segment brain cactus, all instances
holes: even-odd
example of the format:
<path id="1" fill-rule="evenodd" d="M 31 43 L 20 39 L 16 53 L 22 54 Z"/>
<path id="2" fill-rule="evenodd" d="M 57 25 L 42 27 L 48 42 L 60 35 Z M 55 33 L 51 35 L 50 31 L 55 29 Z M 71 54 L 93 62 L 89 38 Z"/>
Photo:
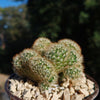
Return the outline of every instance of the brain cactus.
<path id="1" fill-rule="evenodd" d="M 84 71 L 84 66 L 82 65 L 83 61 L 83 56 L 82 56 L 80 47 L 77 43 L 73 41 L 68 39 L 64 39 L 59 41 L 56 43 L 52 43 L 49 39 L 45 38 L 38 38 L 33 44 L 31 49 L 25 49 L 20 53 L 14 56 L 13 59 L 13 68 L 16 74 L 17 74 L 22 77 L 25 77 L 34 81 L 37 82 L 40 89 L 44 90 L 51 86 L 53 85 L 51 84 L 59 84 L 59 78 L 61 78 L 60 73 L 63 73 L 64 78 L 69 78 L 71 80 L 79 78 L 79 77 Z"/>

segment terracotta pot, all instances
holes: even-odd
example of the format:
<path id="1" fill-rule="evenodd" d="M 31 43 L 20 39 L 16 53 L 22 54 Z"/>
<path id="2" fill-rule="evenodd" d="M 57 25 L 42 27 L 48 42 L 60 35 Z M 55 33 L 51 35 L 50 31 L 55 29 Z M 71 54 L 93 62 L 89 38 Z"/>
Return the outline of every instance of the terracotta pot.
<path id="1" fill-rule="evenodd" d="M 95 83 L 95 92 L 91 95 L 90 95 L 83 100 L 94 100 L 97 96 L 99 92 L 99 87 L 97 83 L 93 78 L 88 75 L 86 75 L 86 77 Z M 10 98 L 10 100 L 23 100 L 19 98 L 18 97 L 13 95 L 9 90 L 9 79 L 14 79 L 12 78 L 16 75 L 14 74 L 12 74 L 7 80 L 5 84 L 5 89 Z"/>

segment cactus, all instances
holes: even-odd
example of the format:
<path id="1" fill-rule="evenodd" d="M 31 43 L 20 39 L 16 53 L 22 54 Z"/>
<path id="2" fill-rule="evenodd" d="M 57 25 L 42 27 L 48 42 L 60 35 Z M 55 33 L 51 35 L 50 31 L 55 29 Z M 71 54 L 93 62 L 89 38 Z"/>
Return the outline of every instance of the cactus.
<path id="1" fill-rule="evenodd" d="M 78 52 L 72 49 L 70 51 L 70 48 L 69 48 L 63 44 L 55 43 L 53 44 L 50 45 L 52 46 L 49 46 L 47 50 L 46 50 L 44 54 L 47 59 L 51 61 L 54 65 L 58 73 L 62 72 L 66 67 L 71 66 L 76 63 L 80 61 L 81 63 L 83 60 L 83 58 L 80 54 L 76 53 Z"/>
<path id="2" fill-rule="evenodd" d="M 31 49 L 24 49 L 23 51 L 19 53 L 19 56 L 18 54 L 14 57 L 13 58 L 13 63 L 14 67 L 13 68 L 15 73 L 22 77 L 24 77 L 29 78 L 33 80 L 34 78 L 33 77 L 33 73 L 29 67 L 28 64 L 29 60 L 31 57 L 35 57 L 40 56 L 37 52 Z"/>
<path id="3" fill-rule="evenodd" d="M 32 70 L 34 74 L 34 79 L 36 79 L 35 82 L 36 80 L 39 84 L 39 87 L 40 85 L 42 90 L 43 90 L 47 88 L 49 86 L 53 84 L 59 83 L 58 82 L 58 76 L 55 70 L 53 65 L 51 64 L 53 63 L 51 63 L 44 58 L 40 57 L 35 57 L 31 58 L 29 62 L 29 66 Z"/>
<path id="4" fill-rule="evenodd" d="M 74 79 L 80 77 L 81 73 L 83 73 L 84 69 L 84 66 L 81 64 L 77 64 L 73 66 L 68 68 L 65 70 L 64 71 L 64 76 L 65 78 Z"/>
<path id="5" fill-rule="evenodd" d="M 55 44 L 50 44 L 52 45 L 48 48 L 47 49 L 44 54 L 47 59 L 51 61 L 54 65 L 57 72 L 61 72 L 67 64 L 67 61 L 66 63 L 65 59 L 68 54 L 68 49 L 64 46 L 66 45 L 60 45 L 62 44 L 53 43 Z"/>
<path id="6" fill-rule="evenodd" d="M 22 61 L 23 66 L 24 64 L 27 65 L 28 63 L 30 58 L 33 57 L 37 57 L 38 55 L 38 57 L 42 55 L 40 55 L 34 50 L 27 48 L 29 49 L 25 49 L 20 53 L 20 57 Z"/>
<path id="7" fill-rule="evenodd" d="M 79 52 L 77 53 L 81 53 L 81 49 L 79 45 L 74 41 L 69 39 L 61 39 L 63 40 L 59 40 L 58 43 L 64 44 L 71 49 L 73 49 L 77 51 Z"/>
<path id="8" fill-rule="evenodd" d="M 59 79 L 62 79 L 62 77 L 67 78 L 68 78 L 71 80 L 79 78 L 79 75 L 80 77 L 81 73 L 84 73 L 84 67 L 82 63 L 83 63 L 83 55 L 81 54 L 81 50 L 79 45 L 75 42 L 71 40 L 67 39 L 64 39 L 57 42 L 59 43 L 52 43 L 49 39 L 45 38 L 38 38 L 32 46 L 32 49 L 25 49 L 20 53 L 14 56 L 13 59 L 13 68 L 16 74 L 17 73 L 19 76 L 24 77 L 30 79 L 38 83 L 38 85 L 40 88 L 40 90 L 44 90 L 53 85 L 54 84 L 59 84 Z"/>
<path id="9" fill-rule="evenodd" d="M 31 58 L 29 62 L 29 66 L 36 75 L 33 77 L 38 77 L 38 80 L 42 82 L 43 81 L 45 81 L 47 83 L 52 82 L 56 82 L 57 80 L 57 73 L 56 73 L 53 65 L 51 64 L 53 63 L 51 63 L 44 58 L 40 57 L 34 57 L 32 58 Z M 52 81 L 51 79 L 52 77 Z"/>
<path id="10" fill-rule="evenodd" d="M 22 77 L 26 76 L 24 74 L 24 72 L 22 66 L 22 61 L 20 57 L 20 55 L 16 54 L 13 58 L 13 69 L 16 74 Z"/>
<path id="11" fill-rule="evenodd" d="M 68 56 L 66 57 L 67 65 L 71 66 L 76 63 L 81 62 L 79 63 L 83 63 L 83 55 L 79 54 L 76 50 L 72 50 L 72 48 L 69 52 Z"/>
<path id="12" fill-rule="evenodd" d="M 37 51 L 42 55 L 44 54 L 45 50 L 48 46 L 49 44 L 50 46 L 51 41 L 50 40 L 46 38 L 41 37 L 37 39 L 32 46 L 32 48 L 36 50 Z"/>
<path id="13" fill-rule="evenodd" d="M 74 67 L 70 67 L 65 70 L 64 75 L 66 77 L 72 79 L 78 78 L 80 76 L 81 70 L 73 66 Z"/>
<path id="14" fill-rule="evenodd" d="M 14 68 L 13 68 L 16 74 L 17 73 L 19 76 L 28 78 L 36 82 L 39 82 L 39 84 L 46 84 L 50 85 L 54 83 L 57 83 L 58 79 L 58 76 L 55 70 L 53 65 L 51 64 L 53 63 L 51 63 L 44 58 L 41 57 L 37 52 L 30 49 L 26 49 L 24 50 L 18 55 L 14 57 L 13 62 Z M 42 87 L 40 88 L 44 88 L 43 89 L 45 88 L 41 85 Z"/>

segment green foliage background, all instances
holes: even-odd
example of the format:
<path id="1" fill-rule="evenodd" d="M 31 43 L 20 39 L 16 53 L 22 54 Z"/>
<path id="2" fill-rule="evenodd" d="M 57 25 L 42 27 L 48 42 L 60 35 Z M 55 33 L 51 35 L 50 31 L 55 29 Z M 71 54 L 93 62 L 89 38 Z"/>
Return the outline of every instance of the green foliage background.
<path id="1" fill-rule="evenodd" d="M 47 37 L 53 41 L 55 42 L 56 41 L 60 39 L 66 38 L 70 38 L 76 41 L 82 47 L 82 51 L 84 56 L 85 71 L 89 74 L 96 78 L 99 83 L 100 83 L 100 78 L 99 80 L 98 76 L 100 72 L 100 13 L 99 15 L 100 9 L 100 1 L 98 0 L 28 0 L 28 1 L 27 5 L 22 5 L 18 7 L 0 8 L 0 72 L 5 73 L 12 73 L 12 67 L 11 69 L 12 63 L 11 65 L 13 55 L 17 53 L 18 53 L 23 49 L 31 46 L 35 39 L 42 36 L 43 37 Z"/>

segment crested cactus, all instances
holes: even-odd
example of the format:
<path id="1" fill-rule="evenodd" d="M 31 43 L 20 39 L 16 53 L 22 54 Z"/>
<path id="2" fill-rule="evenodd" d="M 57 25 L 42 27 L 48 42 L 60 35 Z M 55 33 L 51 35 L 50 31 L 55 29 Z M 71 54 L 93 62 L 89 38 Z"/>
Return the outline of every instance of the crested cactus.
<path id="1" fill-rule="evenodd" d="M 19 76 L 28 78 L 36 82 L 38 82 L 38 84 L 41 90 L 45 90 L 46 89 L 54 84 L 58 84 L 59 82 L 58 78 L 64 76 L 65 78 L 69 78 L 71 80 L 78 78 L 84 71 L 84 66 L 82 65 L 83 61 L 83 57 L 81 53 L 81 50 L 79 45 L 73 41 L 68 39 L 64 39 L 57 42 L 59 43 L 52 43 L 49 39 L 45 38 L 38 38 L 32 46 L 32 49 L 25 49 L 20 53 L 13 57 L 13 68 L 14 70 Z M 60 73 L 62 73 L 62 76 L 60 76 Z"/>

